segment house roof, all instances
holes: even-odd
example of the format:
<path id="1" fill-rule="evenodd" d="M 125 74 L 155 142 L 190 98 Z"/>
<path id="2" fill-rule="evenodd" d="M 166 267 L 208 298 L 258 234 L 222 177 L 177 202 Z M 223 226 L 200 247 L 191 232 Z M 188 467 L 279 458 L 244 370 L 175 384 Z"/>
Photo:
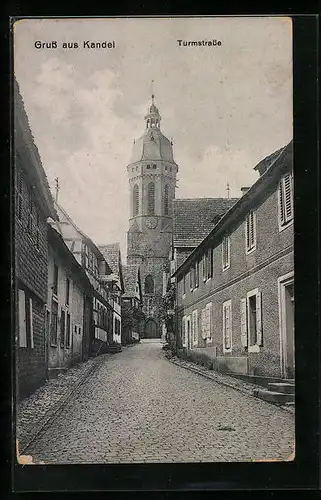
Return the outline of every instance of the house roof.
<path id="1" fill-rule="evenodd" d="M 91 285 L 86 273 L 83 268 L 78 262 L 71 251 L 69 249 L 60 233 L 49 223 L 47 224 L 48 230 L 48 241 L 53 247 L 55 249 L 63 255 L 66 260 L 68 265 L 77 275 L 80 280 L 85 284 L 86 288 L 91 290 Z"/>
<path id="2" fill-rule="evenodd" d="M 282 147 L 266 157 L 259 162 L 254 168 L 254 170 L 259 172 L 260 175 L 263 175 L 268 168 L 272 165 L 275 160 L 284 148 L 285 147 Z"/>
<path id="3" fill-rule="evenodd" d="M 36 197 L 46 216 L 56 220 L 57 216 L 54 206 L 54 202 L 44 168 L 32 133 L 22 97 L 20 91 L 18 82 L 14 78 L 14 144 L 15 154 L 27 159 L 27 161 L 22 161 L 21 165 L 24 169 L 25 173 L 30 180 L 32 187 L 36 189 L 38 194 Z"/>
<path id="4" fill-rule="evenodd" d="M 119 268 L 121 264 L 120 247 L 120 243 L 116 242 L 118 243 L 114 243 L 105 245 L 98 245 L 98 247 L 105 259 L 108 263 L 113 273 L 118 274 L 119 272 Z"/>
<path id="5" fill-rule="evenodd" d="M 283 171 L 292 165 L 293 141 L 291 140 L 287 145 L 265 158 L 261 163 L 265 160 L 268 167 L 264 172 L 242 197 L 232 206 L 218 222 L 210 232 L 204 239 L 191 253 L 183 263 L 176 270 L 171 277 L 182 275 L 188 267 L 200 253 L 205 248 L 224 233 L 240 217 L 251 208 L 253 208 L 255 202 L 262 193 L 267 193 L 270 184 L 281 175 Z"/>
<path id="6" fill-rule="evenodd" d="M 101 251 L 98 247 L 75 223 L 68 214 L 57 201 L 55 201 L 55 205 L 58 215 L 58 220 L 55 224 L 59 230 L 60 221 L 59 218 L 59 214 L 62 214 L 65 218 L 74 228 L 79 234 L 86 242 L 91 248 L 92 250 L 100 260 L 105 260 L 106 263 L 110 273 L 112 272 L 112 270 L 109 263 L 105 258 Z M 62 233 L 61 229 L 60 232 Z"/>
<path id="7" fill-rule="evenodd" d="M 140 296 L 140 292 L 137 292 L 137 285 L 139 282 L 139 265 L 137 264 L 132 264 L 123 267 L 123 271 L 124 285 L 125 291 L 123 297 L 135 297 L 139 298 Z"/>
<path id="8" fill-rule="evenodd" d="M 193 248 L 199 245 L 200 243 L 210 231 L 214 225 L 239 198 L 196 198 L 194 199 L 175 199 L 173 202 L 173 241 L 175 247 L 186 247 Z"/>

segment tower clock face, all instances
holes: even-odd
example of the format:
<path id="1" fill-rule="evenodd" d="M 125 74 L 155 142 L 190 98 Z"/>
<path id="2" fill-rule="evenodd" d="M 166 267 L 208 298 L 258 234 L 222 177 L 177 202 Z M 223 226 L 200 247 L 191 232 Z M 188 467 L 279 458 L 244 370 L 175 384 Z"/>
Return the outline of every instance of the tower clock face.
<path id="1" fill-rule="evenodd" d="M 148 227 L 150 229 L 154 229 L 156 228 L 158 224 L 158 220 L 157 217 L 148 217 L 145 222 L 147 228 Z"/>

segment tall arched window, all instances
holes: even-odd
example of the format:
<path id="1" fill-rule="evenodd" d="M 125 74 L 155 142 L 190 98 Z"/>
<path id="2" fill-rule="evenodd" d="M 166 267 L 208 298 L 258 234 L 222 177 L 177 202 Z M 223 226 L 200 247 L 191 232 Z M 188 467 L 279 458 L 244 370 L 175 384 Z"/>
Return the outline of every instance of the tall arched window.
<path id="1" fill-rule="evenodd" d="M 164 192 L 164 214 L 167 215 L 168 215 L 169 211 L 169 190 L 168 185 L 165 185 Z"/>
<path id="2" fill-rule="evenodd" d="M 155 186 L 153 182 L 152 182 L 148 184 L 148 208 L 147 206 L 148 215 L 154 215 L 155 213 Z"/>
<path id="3" fill-rule="evenodd" d="M 145 279 L 145 283 L 144 290 L 146 294 L 153 294 L 154 292 L 154 281 L 152 275 L 147 275 Z"/>
<path id="4" fill-rule="evenodd" d="M 133 216 L 135 216 L 138 214 L 139 210 L 139 188 L 137 184 L 135 184 L 133 188 Z"/>

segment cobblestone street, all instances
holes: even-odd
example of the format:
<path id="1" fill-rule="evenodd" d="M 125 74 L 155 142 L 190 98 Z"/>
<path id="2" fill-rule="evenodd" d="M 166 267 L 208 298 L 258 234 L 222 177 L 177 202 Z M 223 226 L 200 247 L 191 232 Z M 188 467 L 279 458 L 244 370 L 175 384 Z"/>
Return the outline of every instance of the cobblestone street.
<path id="1" fill-rule="evenodd" d="M 48 463 L 94 463 L 185 462 L 192 461 L 201 462 L 267 460 L 273 459 L 286 460 L 293 451 L 294 439 L 294 415 L 263 401 L 246 395 L 177 366 L 166 359 L 160 342 L 142 342 L 106 359 L 72 395 L 67 404 L 48 424 L 26 451 L 37 461 Z"/>

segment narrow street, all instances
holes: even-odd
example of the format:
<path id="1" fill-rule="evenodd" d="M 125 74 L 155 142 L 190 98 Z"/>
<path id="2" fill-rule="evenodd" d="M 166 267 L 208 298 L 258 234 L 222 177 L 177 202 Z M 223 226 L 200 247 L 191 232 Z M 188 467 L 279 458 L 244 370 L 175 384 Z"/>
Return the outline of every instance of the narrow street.
<path id="1" fill-rule="evenodd" d="M 27 451 L 35 460 L 47 463 L 102 463 L 181 462 L 194 461 L 198 462 L 239 461 L 278 459 L 285 460 L 293 452 L 294 434 L 294 415 L 263 401 L 245 395 L 233 389 L 224 386 L 175 365 L 165 358 L 161 342 L 143 341 L 111 357 L 98 367 L 77 390 L 64 408 L 43 430 Z"/>

